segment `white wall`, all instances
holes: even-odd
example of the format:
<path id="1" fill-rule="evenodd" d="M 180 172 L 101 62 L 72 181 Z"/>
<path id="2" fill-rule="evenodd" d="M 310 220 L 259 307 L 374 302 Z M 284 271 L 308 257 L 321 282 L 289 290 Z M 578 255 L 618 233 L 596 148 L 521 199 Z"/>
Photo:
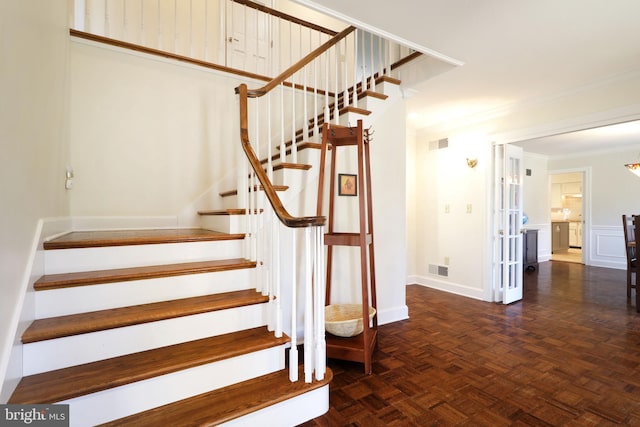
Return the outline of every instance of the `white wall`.
<path id="1" fill-rule="evenodd" d="M 2 383 L 0 402 L 5 402 L 21 373 L 20 354 L 15 354 L 9 367 L 11 349 L 19 352 L 19 346 L 14 346 L 15 334 L 25 293 L 35 279 L 30 276 L 31 261 L 36 258 L 35 250 L 40 238 L 39 218 L 68 215 L 68 199 L 64 187 L 64 176 L 67 160 L 67 116 L 68 10 L 66 1 L 44 2 L 15 0 L 0 2 L 0 54 L 2 58 L 0 69 L 0 190 L 0 293 L 0 377 Z"/>
<path id="2" fill-rule="evenodd" d="M 450 136 L 448 148 L 435 149 L 432 138 L 427 134 L 419 133 L 415 158 L 417 207 L 413 228 L 416 238 L 416 270 L 409 278 L 409 283 L 416 283 L 480 299 L 486 286 L 488 257 L 484 247 L 487 240 L 487 210 L 490 205 L 490 189 L 487 181 L 491 171 L 490 143 L 483 134 Z M 430 269 L 429 265 L 448 267 L 448 276 L 442 276 Z M 469 168 L 466 161 L 467 157 L 476 157 L 479 164 L 474 168 Z"/>
<path id="3" fill-rule="evenodd" d="M 164 216 L 175 217 L 229 171 L 239 145 L 238 104 L 234 89 L 242 80 L 212 71 L 75 40 L 71 45 L 71 124 L 70 131 L 71 157 L 75 172 L 75 185 L 71 195 L 71 214 L 75 217 L 91 216 L 116 217 Z"/>

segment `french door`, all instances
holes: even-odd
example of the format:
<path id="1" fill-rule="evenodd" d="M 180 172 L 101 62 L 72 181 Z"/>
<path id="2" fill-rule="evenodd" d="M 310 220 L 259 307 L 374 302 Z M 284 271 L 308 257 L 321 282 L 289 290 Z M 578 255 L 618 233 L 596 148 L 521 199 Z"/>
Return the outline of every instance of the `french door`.
<path id="1" fill-rule="evenodd" d="M 523 251 L 522 212 L 523 194 L 522 190 L 523 168 L 523 151 L 521 147 L 506 144 L 494 146 L 494 176 L 495 180 L 494 195 L 494 226 L 493 281 L 494 301 L 502 301 L 505 305 L 522 299 L 523 291 L 523 266 L 522 257 Z"/>

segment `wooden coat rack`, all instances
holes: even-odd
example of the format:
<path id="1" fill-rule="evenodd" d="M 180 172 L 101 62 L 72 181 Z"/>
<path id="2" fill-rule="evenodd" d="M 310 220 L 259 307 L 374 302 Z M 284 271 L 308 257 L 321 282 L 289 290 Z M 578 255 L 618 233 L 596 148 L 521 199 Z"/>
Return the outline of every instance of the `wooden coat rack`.
<path id="1" fill-rule="evenodd" d="M 331 162 L 328 221 L 325 242 L 327 249 L 326 304 L 331 304 L 331 277 L 334 246 L 351 246 L 360 248 L 360 265 L 363 333 L 353 337 L 339 337 L 326 333 L 327 357 L 364 363 L 365 373 L 372 374 L 372 355 L 377 343 L 377 313 L 374 317 L 371 326 L 369 319 L 369 305 L 377 310 L 375 276 L 373 226 L 371 199 L 371 186 L 369 133 L 363 130 L 362 121 L 358 120 L 356 127 L 323 124 L 318 194 L 317 215 L 322 215 L 324 191 L 326 156 L 331 150 Z M 359 228 L 357 232 L 334 232 L 336 175 L 336 161 L 338 149 L 350 146 L 357 146 L 358 169 L 357 192 L 359 211 Z"/>

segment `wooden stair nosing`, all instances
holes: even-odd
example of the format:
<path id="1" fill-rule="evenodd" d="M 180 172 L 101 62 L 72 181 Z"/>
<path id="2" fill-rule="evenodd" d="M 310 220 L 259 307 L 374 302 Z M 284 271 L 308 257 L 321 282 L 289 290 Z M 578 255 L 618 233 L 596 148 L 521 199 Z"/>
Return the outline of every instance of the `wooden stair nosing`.
<path id="1" fill-rule="evenodd" d="M 296 382 L 291 382 L 286 369 L 186 399 L 106 423 L 100 427 L 135 426 L 179 425 L 189 419 L 189 424 L 203 426 L 211 426 L 230 421 L 325 386 L 332 382 L 333 372 L 328 367 L 324 379 L 320 381 L 315 380 L 311 383 L 304 383 L 304 374 L 302 370 L 299 376 L 300 380 Z"/>
<path id="2" fill-rule="evenodd" d="M 154 244 L 210 241 L 243 239 L 245 235 L 239 234 L 231 234 L 201 229 L 155 229 L 151 230 L 126 230 L 92 231 L 79 231 L 71 232 L 52 240 L 44 242 L 43 246 L 45 250 L 86 248 L 97 247 Z"/>
<path id="3" fill-rule="evenodd" d="M 264 296 L 253 289 L 249 289 L 180 299 L 130 306 L 35 320 L 22 335 L 22 340 L 24 344 L 63 337 L 117 328 L 209 312 L 243 306 L 268 302 L 268 296 Z"/>
<path id="4" fill-rule="evenodd" d="M 238 190 L 236 188 L 235 190 L 231 190 L 219 193 L 219 197 L 224 197 L 233 196 L 238 194 Z M 288 186 L 280 185 L 272 185 L 276 192 L 277 191 L 285 191 L 289 188 Z M 253 191 L 262 191 L 263 187 L 260 185 L 256 186 L 255 186 Z"/>
<path id="5" fill-rule="evenodd" d="M 129 281 L 194 274 L 224 271 L 256 267 L 256 262 L 241 258 L 231 259 L 181 263 L 104 270 L 44 275 L 34 283 L 34 290 L 39 291 L 88 285 L 93 285 Z"/>
<path id="6" fill-rule="evenodd" d="M 286 335 L 278 339 L 264 327 L 259 327 L 245 330 L 144 351 L 33 375 L 22 378 L 8 403 L 30 404 L 43 403 L 53 403 L 170 373 L 285 344 L 290 341 Z"/>

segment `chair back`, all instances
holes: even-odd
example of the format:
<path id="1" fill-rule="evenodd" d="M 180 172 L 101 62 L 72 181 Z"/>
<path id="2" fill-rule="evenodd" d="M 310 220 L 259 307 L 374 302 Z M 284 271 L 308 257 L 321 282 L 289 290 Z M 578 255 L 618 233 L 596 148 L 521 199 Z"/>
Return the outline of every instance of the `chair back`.
<path id="1" fill-rule="evenodd" d="M 636 234 L 636 230 L 640 231 L 639 229 L 635 227 L 636 218 L 640 218 L 636 215 L 626 215 L 622 214 L 622 220 L 625 243 L 625 251 L 627 259 L 627 265 L 630 266 L 630 264 L 636 260 L 636 252 L 635 243 L 637 240 Z M 640 223 L 640 219 L 638 220 Z"/>

